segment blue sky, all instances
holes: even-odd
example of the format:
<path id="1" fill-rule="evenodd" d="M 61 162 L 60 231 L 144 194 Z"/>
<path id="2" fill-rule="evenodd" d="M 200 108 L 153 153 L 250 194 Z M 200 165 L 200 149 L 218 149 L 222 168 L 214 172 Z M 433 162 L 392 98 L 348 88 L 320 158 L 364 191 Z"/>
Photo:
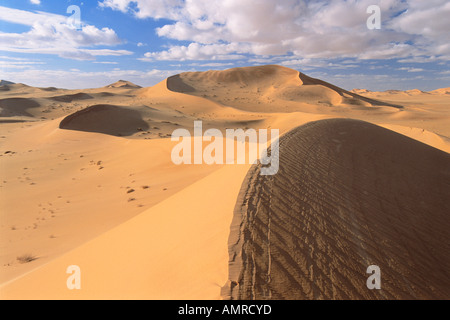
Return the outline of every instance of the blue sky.
<path id="1" fill-rule="evenodd" d="M 143 86 L 153 85 L 171 75 L 185 71 L 198 71 L 267 64 L 281 64 L 348 89 L 363 88 L 372 90 L 411 89 L 432 90 L 450 85 L 450 2 L 445 0 L 334 0 L 330 1 L 286 0 L 108 0 L 89 1 L 67 0 L 0 0 L 0 78 L 42 87 L 83 88 L 100 87 L 120 79 L 128 80 Z M 372 4 L 380 7 L 381 29 L 367 28 L 367 20 L 373 13 L 366 10 Z M 78 6 L 81 18 L 79 25 L 72 12 L 66 13 L 70 5 Z"/>

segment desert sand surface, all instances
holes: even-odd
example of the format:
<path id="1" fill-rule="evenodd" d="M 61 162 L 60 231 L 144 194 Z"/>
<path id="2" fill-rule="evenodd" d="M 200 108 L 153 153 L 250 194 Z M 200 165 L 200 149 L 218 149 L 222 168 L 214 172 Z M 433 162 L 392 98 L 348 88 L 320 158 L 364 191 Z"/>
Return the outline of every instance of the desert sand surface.
<path id="1" fill-rule="evenodd" d="M 248 187 L 248 175 L 256 169 L 250 165 L 175 165 L 171 160 L 171 152 L 176 143 L 170 139 L 173 130 L 184 128 L 192 132 L 195 121 L 202 120 L 204 129 L 279 129 L 289 143 L 280 161 L 289 161 L 292 152 L 302 154 L 305 160 L 321 159 L 315 166 L 309 166 L 311 176 L 299 174 L 315 183 L 315 194 L 306 192 L 301 200 L 313 209 L 318 198 L 335 197 L 333 207 L 355 211 L 343 213 L 338 222 L 327 210 L 308 222 L 307 234 L 292 233 L 292 239 L 309 239 L 302 254 L 308 257 L 297 271 L 297 281 L 305 287 L 290 296 L 277 286 L 292 275 L 292 264 L 285 260 L 286 266 L 273 273 L 280 277 L 271 289 L 272 298 L 358 298 L 362 299 L 450 297 L 441 286 L 449 281 L 444 266 L 449 259 L 443 255 L 445 244 L 431 250 L 438 236 L 448 244 L 448 218 L 442 198 L 446 193 L 448 199 L 450 136 L 450 96 L 448 88 L 425 92 L 419 90 L 375 92 L 359 89 L 348 91 L 289 68 L 269 65 L 216 71 L 181 73 L 147 88 L 122 80 L 101 88 L 70 90 L 55 88 L 39 88 L 2 81 L 0 87 L 0 201 L 0 299 L 54 299 L 221 299 L 229 297 L 227 290 L 237 273 L 249 271 L 245 268 L 229 268 L 229 242 L 237 231 L 233 229 L 243 190 L 263 184 L 254 180 Z M 384 280 L 386 287 L 382 294 L 365 293 L 353 282 L 366 275 L 361 265 L 375 258 L 391 277 Z M 355 135 L 368 136 L 353 140 L 340 135 L 332 137 L 333 131 L 341 122 L 313 122 L 328 124 L 308 137 L 301 134 L 305 129 L 294 129 L 314 121 L 337 118 L 360 120 L 365 122 L 342 122 L 351 129 L 353 123 L 364 124 Z M 340 222 L 345 228 L 332 236 L 343 236 L 342 247 L 328 247 L 338 252 L 316 252 L 310 257 L 310 246 L 335 229 L 317 232 L 317 228 L 337 228 Z M 67 290 L 66 267 L 78 264 L 82 271 L 82 290 Z M 318 145 L 314 153 L 306 155 L 302 146 L 293 136 Z M 329 270 L 348 260 L 352 262 L 339 276 Z M 421 244 L 417 255 L 405 253 L 413 244 L 411 237 Z M 376 230 L 354 236 L 355 230 L 367 230 L 369 224 Z M 363 214 L 388 210 L 376 219 Z M 327 175 L 321 171 L 334 166 L 340 169 Z M 243 277 L 238 290 L 248 286 L 248 279 Z M 432 267 L 439 268 L 434 275 L 424 275 Z M 290 183 L 284 173 L 280 178 L 280 184 Z M 421 205 L 419 194 L 426 196 L 426 205 Z M 279 219 L 290 219 L 282 209 Z M 242 291 L 241 298 L 255 298 Z M 327 262 L 329 267 L 319 268 L 317 264 Z M 397 270 L 389 261 L 399 261 Z M 356 249 L 368 252 L 363 258 Z M 316 179 L 319 174 L 325 175 L 324 181 Z M 431 284 L 418 284 L 419 278 Z M 408 279 L 403 284 L 396 276 Z M 374 191 L 371 197 L 362 191 Z M 299 164 L 286 165 L 292 170 Z M 406 285 L 415 285 L 408 292 Z M 420 221 L 420 227 L 410 225 Z"/>

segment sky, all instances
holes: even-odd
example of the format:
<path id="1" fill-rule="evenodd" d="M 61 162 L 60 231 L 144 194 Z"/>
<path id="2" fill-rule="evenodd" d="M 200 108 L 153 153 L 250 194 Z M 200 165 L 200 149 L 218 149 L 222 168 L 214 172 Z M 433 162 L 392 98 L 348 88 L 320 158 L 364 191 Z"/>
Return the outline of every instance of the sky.
<path id="1" fill-rule="evenodd" d="M 377 91 L 393 89 L 404 90 L 417 88 L 426 91 L 450 86 L 450 0 L 282 0 L 31 0 L 0 0 L 0 79 L 41 87 L 54 87 L 76 89 L 101 87 L 121 79 L 130 81 L 142 86 L 151 86 L 174 74 L 187 71 L 220 70 L 237 67 L 276 64 L 288 67 L 347 89 L 362 88 Z"/>

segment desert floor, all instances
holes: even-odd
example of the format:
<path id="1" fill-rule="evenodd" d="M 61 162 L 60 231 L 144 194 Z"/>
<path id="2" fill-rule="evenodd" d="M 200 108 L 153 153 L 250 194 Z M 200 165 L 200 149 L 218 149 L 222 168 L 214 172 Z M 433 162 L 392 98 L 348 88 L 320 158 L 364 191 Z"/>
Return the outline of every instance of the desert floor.
<path id="1" fill-rule="evenodd" d="M 294 70 L 278 66 L 263 66 L 216 71 L 185 73 L 171 77 L 152 87 L 142 88 L 126 81 L 95 89 L 71 90 L 29 87 L 23 84 L 3 84 L 0 88 L 0 299 L 222 299 L 232 296 L 244 299 L 329 299 L 450 298 L 449 270 L 450 126 L 450 89 L 373 92 L 361 89 L 347 91 Z M 280 174 L 263 178 L 258 174 L 259 166 L 248 164 L 173 164 L 171 151 L 177 143 L 170 139 L 173 130 L 184 128 L 192 132 L 196 120 L 203 121 L 203 129 L 280 129 Z M 375 294 L 365 288 L 367 265 L 377 263 L 383 270 L 384 288 Z M 81 271 L 81 290 L 69 290 L 67 267 L 78 265 Z M 238 288 L 230 288 L 231 280 L 239 284 Z"/>

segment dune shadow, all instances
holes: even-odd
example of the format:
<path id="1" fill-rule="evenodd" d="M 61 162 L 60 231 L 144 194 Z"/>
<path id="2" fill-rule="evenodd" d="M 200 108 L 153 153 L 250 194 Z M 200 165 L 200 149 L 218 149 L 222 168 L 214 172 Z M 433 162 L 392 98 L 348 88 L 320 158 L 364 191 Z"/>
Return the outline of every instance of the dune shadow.
<path id="1" fill-rule="evenodd" d="M 179 74 L 167 78 L 167 88 L 168 90 L 181 93 L 193 92 L 197 91 L 192 87 L 184 82 L 181 78 Z"/>
<path id="2" fill-rule="evenodd" d="M 102 104 L 104 105 L 95 105 L 76 112 L 64 118 L 60 123 L 59 128 L 61 129 L 101 133 L 116 136 L 129 136 L 139 131 L 145 130 L 149 129 L 149 125 L 143 120 L 140 112 L 129 108 L 119 106 Z"/>
<path id="3" fill-rule="evenodd" d="M 35 101 L 31 99 L 23 98 L 8 98 L 6 99 L 0 99 L 0 117 L 24 116 L 30 117 L 34 116 L 26 111 L 32 108 L 36 108 L 41 105 Z"/>

